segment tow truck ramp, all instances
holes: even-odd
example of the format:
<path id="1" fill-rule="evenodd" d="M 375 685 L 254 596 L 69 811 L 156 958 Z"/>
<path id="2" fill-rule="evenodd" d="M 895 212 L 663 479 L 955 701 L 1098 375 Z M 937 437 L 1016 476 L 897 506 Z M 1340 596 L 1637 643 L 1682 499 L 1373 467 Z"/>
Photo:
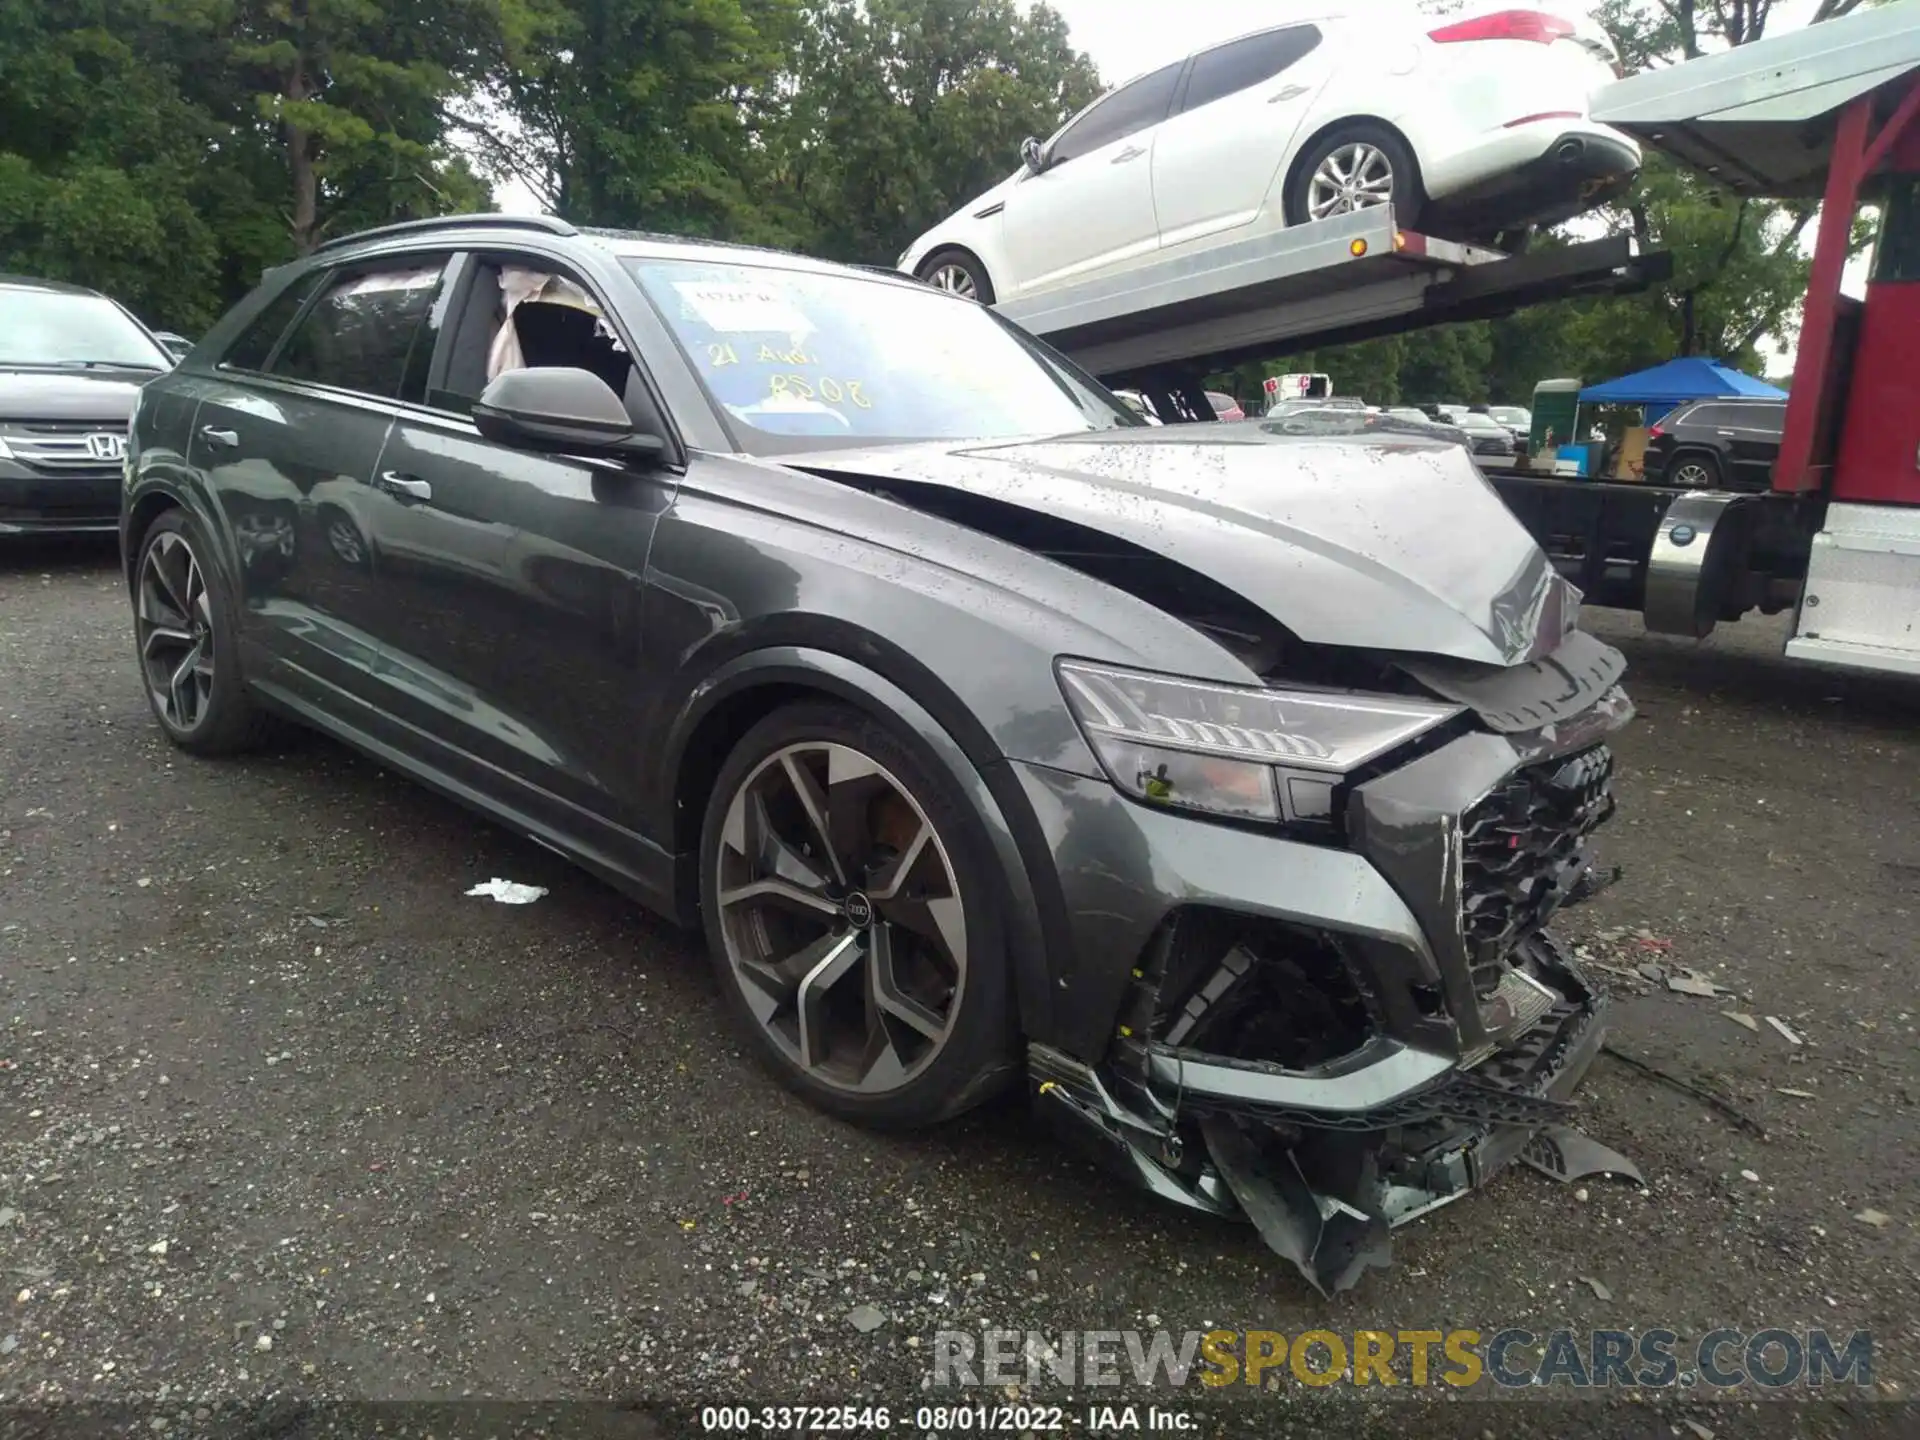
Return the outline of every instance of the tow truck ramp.
<path id="1" fill-rule="evenodd" d="M 1118 273 L 1066 283 L 994 307 L 1110 385 L 1179 391 L 1206 375 L 1249 361 L 1460 321 L 1494 318 L 1545 300 L 1583 294 L 1631 292 L 1666 277 L 1672 266 L 1667 254 L 1636 255 L 1630 236 L 1611 237 L 1514 255 L 1403 230 L 1388 205 L 1254 238 L 1147 261 Z"/>

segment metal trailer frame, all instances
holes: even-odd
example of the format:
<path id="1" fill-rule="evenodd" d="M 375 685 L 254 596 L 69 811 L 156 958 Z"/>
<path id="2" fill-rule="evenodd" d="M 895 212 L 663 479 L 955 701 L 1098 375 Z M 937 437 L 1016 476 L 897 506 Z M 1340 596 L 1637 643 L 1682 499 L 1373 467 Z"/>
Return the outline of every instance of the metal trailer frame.
<path id="1" fill-rule="evenodd" d="M 1821 198 L 1821 218 L 1781 450 L 1770 496 L 1700 493 L 1681 496 L 1666 509 L 1649 559 L 1648 625 L 1669 632 L 1704 636 L 1738 601 L 1722 592 L 1729 576 L 1752 576 L 1749 552 L 1757 517 L 1790 500 L 1817 511 L 1788 657 L 1920 675 L 1920 504 L 1844 503 L 1835 493 L 1830 453 L 1846 389 L 1840 286 L 1862 188 L 1920 123 L 1920 0 L 1901 1 L 1618 82 L 1596 100 L 1593 117 L 1664 150 L 1745 196 Z"/>
<path id="2" fill-rule="evenodd" d="M 1637 255 L 1630 237 L 1618 236 L 1516 256 L 1401 229 L 1388 205 L 1185 255 L 1145 261 L 1113 274 L 1069 282 L 994 307 L 1113 387 L 1135 388 L 1151 396 L 1163 418 L 1212 419 L 1199 385 L 1207 374 L 1283 352 L 1384 336 L 1450 322 L 1499 317 L 1541 301 L 1579 294 L 1632 292 L 1670 274 L 1671 258 L 1663 252 Z"/>

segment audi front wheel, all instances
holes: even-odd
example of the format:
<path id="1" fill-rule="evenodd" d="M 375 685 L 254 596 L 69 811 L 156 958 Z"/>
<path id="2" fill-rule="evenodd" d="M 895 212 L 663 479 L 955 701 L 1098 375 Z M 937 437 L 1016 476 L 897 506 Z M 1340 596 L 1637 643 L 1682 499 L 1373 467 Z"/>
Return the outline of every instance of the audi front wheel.
<path id="1" fill-rule="evenodd" d="M 743 738 L 723 768 L 706 813 L 702 847 L 702 905 L 708 941 L 723 993 L 760 1057 L 786 1085 L 833 1114 L 874 1125 L 913 1126 L 936 1122 L 978 1103 L 1014 1073 L 1014 1035 L 997 893 L 981 830 L 956 786 L 875 719 L 836 704 L 799 704 L 775 713 Z"/>

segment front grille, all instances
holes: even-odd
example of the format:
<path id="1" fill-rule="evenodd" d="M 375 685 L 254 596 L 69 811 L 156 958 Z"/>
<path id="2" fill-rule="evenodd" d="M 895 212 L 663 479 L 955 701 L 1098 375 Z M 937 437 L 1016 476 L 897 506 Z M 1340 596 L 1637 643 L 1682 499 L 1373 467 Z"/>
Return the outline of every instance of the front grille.
<path id="1" fill-rule="evenodd" d="M 1586 865 L 1586 838 L 1613 813 L 1611 750 L 1602 744 L 1572 757 L 1547 762 L 1517 771 L 1467 813 L 1462 822 L 1461 925 L 1477 994 L 1484 1001 L 1494 998 L 1507 971 L 1508 954 L 1518 940 L 1540 927 L 1564 899 Z"/>
<path id="2" fill-rule="evenodd" d="M 1474 453 L 1479 454 L 1512 455 L 1513 451 L 1512 442 L 1495 437 L 1475 438 L 1474 445 Z"/>
<path id="3" fill-rule="evenodd" d="M 128 427 L 98 422 L 75 422 L 29 422 L 0 427 L 0 439 L 17 462 L 44 475 L 86 479 L 118 478 L 121 474 Z"/>

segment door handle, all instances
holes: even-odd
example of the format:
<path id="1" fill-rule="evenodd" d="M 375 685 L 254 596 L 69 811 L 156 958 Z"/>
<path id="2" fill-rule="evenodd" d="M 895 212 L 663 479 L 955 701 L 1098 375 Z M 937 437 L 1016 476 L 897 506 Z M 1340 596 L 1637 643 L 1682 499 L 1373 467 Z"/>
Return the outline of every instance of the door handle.
<path id="1" fill-rule="evenodd" d="M 380 476 L 381 487 L 398 497 L 426 501 L 431 499 L 432 489 L 429 482 L 401 472 L 385 470 Z"/>
<path id="2" fill-rule="evenodd" d="M 233 430 L 204 426 L 200 431 L 202 438 L 211 446 L 224 449 L 237 448 L 239 444 L 238 434 Z"/>
<path id="3" fill-rule="evenodd" d="M 1307 93 L 1307 88 L 1299 85 L 1289 85 L 1269 97 L 1268 104 L 1279 103 L 1299 98 Z"/>
<path id="4" fill-rule="evenodd" d="M 1143 149 L 1130 146 L 1111 159 L 1111 164 L 1122 164 L 1138 158 L 1146 153 Z"/>

